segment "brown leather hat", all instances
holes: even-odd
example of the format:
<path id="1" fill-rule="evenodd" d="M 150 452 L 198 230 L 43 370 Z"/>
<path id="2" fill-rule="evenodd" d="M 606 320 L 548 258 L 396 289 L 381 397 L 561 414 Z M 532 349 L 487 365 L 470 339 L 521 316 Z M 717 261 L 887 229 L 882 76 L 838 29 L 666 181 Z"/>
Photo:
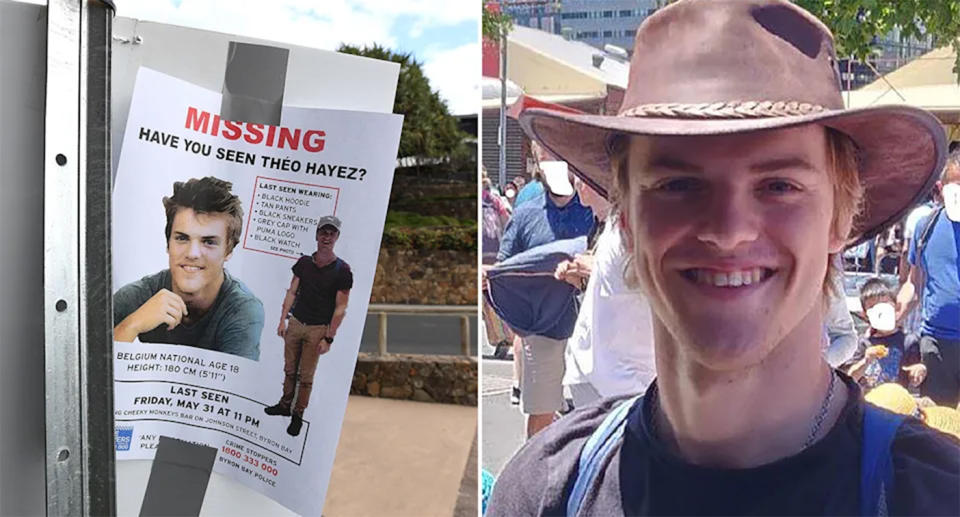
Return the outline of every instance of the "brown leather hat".
<path id="1" fill-rule="evenodd" d="M 612 137 L 619 134 L 659 136 L 697 136 L 736 133 L 816 123 L 849 134 L 860 150 L 860 176 L 865 195 L 863 211 L 850 235 L 851 242 L 870 238 L 905 215 L 932 187 L 945 162 L 945 134 L 937 119 L 924 110 L 905 106 L 880 106 L 858 109 L 844 109 L 832 35 L 818 19 L 790 2 L 775 0 L 681 0 L 647 18 L 637 31 L 628 87 L 619 113 L 615 116 L 574 114 L 539 108 L 524 109 L 519 119 L 527 134 L 570 165 L 572 171 L 605 196 L 612 179 L 608 148 Z"/>

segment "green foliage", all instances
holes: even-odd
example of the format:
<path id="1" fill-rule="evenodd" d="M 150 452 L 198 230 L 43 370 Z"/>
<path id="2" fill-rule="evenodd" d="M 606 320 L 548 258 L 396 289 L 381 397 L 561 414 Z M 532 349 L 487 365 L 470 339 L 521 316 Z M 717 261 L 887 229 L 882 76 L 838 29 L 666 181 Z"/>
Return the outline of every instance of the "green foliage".
<path id="1" fill-rule="evenodd" d="M 399 148 L 399 157 L 411 157 L 442 158 L 460 155 L 463 140 L 466 135 L 458 129 L 456 118 L 450 114 L 444 100 L 432 89 L 420 63 L 410 53 L 396 53 L 376 44 L 371 47 L 359 47 L 345 44 L 338 48 L 339 52 L 399 63 L 401 65 L 393 112 L 404 115 L 404 119 Z"/>
<path id="2" fill-rule="evenodd" d="M 951 45 L 958 56 L 952 70 L 960 78 L 960 4 L 957 0 L 794 0 L 797 4 L 814 14 L 826 24 L 835 35 L 838 56 L 852 56 L 865 62 L 873 50 L 874 38 L 880 37 L 899 27 L 903 38 L 932 36 L 936 47 Z"/>
<path id="3" fill-rule="evenodd" d="M 424 215 L 413 212 L 388 210 L 386 218 L 386 227 L 413 227 L 417 228 L 428 227 L 462 227 L 467 228 L 471 227 L 476 228 L 476 220 L 464 219 L 458 219 L 454 217 L 443 215 Z"/>
<path id="4" fill-rule="evenodd" d="M 443 228 L 439 229 L 423 228 L 407 228 L 393 227 L 385 229 L 381 246 L 385 248 L 398 249 L 476 251 L 477 247 L 477 230 L 475 226 L 471 228 Z"/>
<path id="5" fill-rule="evenodd" d="M 496 42 L 505 37 L 513 28 L 513 20 L 508 14 L 493 10 L 485 0 L 482 4 L 482 33 L 483 37 L 491 41 Z"/>

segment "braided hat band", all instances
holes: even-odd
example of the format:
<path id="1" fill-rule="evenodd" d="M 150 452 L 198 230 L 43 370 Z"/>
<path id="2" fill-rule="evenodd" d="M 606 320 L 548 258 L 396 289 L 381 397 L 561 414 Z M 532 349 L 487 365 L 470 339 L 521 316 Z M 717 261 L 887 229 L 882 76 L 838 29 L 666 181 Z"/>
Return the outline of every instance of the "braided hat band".
<path id="1" fill-rule="evenodd" d="M 725 102 L 690 104 L 672 103 L 643 104 L 626 110 L 618 115 L 622 117 L 644 117 L 694 119 L 741 119 L 801 116 L 823 112 L 827 109 L 819 105 L 795 101 L 731 101 Z"/>

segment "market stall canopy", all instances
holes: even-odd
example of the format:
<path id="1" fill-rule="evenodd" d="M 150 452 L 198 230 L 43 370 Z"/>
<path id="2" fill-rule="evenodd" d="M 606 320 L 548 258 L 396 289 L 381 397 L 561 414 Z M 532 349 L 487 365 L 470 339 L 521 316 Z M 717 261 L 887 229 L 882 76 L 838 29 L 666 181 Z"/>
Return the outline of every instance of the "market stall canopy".
<path id="1" fill-rule="evenodd" d="M 621 57 L 580 42 L 566 40 L 562 36 L 523 26 L 516 26 L 508 35 L 507 58 L 507 77 L 521 87 L 526 94 L 555 103 L 606 97 L 609 87 L 626 89 L 630 65 Z"/>
<path id="2" fill-rule="evenodd" d="M 548 102 L 522 94 L 512 104 L 507 112 L 507 116 L 517 120 L 521 112 L 526 109 L 531 108 L 536 108 L 549 109 L 562 112 L 573 113 L 583 113 L 582 111 L 565 105 Z"/>
<path id="3" fill-rule="evenodd" d="M 844 98 L 848 107 L 854 108 L 887 104 L 904 104 L 923 108 L 930 111 L 944 124 L 951 125 L 960 123 L 960 87 L 957 83 L 957 76 L 952 70 L 957 56 L 952 47 L 947 46 L 933 50 L 898 69 L 855 91 L 844 93 Z"/>

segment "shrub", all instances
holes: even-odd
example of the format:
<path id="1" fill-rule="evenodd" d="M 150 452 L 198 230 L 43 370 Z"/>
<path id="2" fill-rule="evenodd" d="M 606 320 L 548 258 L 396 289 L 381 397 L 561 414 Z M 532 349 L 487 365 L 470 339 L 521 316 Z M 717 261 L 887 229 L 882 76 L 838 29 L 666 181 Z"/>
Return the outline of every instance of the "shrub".
<path id="1" fill-rule="evenodd" d="M 477 251 L 477 238 L 476 227 L 470 228 L 449 227 L 445 228 L 413 228 L 391 227 L 385 229 L 383 236 L 382 247 L 396 249 L 437 250 L 472 251 Z"/>

